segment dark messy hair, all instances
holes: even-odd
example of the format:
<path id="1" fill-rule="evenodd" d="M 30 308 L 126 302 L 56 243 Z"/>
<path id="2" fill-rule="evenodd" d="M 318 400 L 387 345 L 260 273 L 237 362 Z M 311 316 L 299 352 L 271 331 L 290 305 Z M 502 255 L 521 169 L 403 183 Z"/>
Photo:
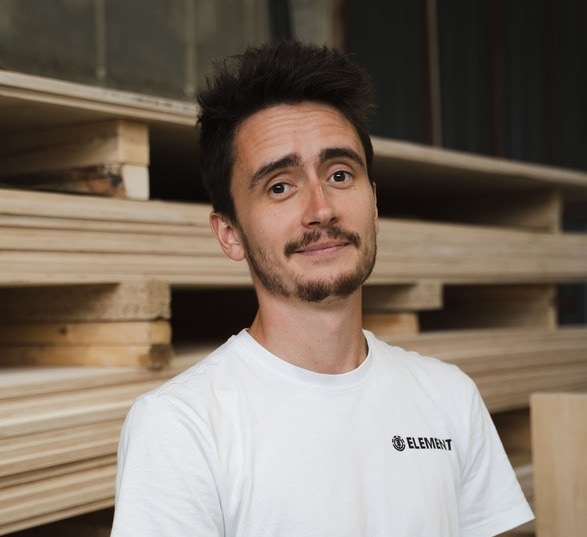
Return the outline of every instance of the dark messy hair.
<path id="1" fill-rule="evenodd" d="M 367 169 L 370 174 L 373 157 L 373 151 L 367 124 L 373 101 L 373 92 L 370 78 L 364 70 L 348 56 L 332 48 L 293 41 L 277 41 L 246 49 L 244 53 L 230 57 L 217 67 L 214 77 L 198 95 L 202 180 L 215 210 L 223 214 L 233 222 L 238 222 L 230 189 L 234 161 L 233 142 L 236 129 L 251 115 L 273 105 L 311 101 L 331 105 L 344 115 L 356 129 L 365 152 Z"/>

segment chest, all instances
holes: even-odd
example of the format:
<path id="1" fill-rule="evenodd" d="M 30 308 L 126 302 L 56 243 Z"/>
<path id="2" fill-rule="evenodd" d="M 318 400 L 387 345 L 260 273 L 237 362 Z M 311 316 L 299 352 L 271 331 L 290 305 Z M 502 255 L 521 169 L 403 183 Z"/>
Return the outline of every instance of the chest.
<path id="1" fill-rule="evenodd" d="M 400 535 L 426 534 L 426 519 L 434 520 L 440 512 L 450 526 L 458 492 L 459 480 L 458 445 L 450 424 L 426 398 L 421 401 L 395 393 L 372 388 L 368 390 L 325 394 L 314 391 L 302 391 L 247 402 L 248 408 L 227 421 L 226 435 L 218 440 L 221 492 L 229 535 L 273 534 L 278 535 L 378 535 L 377 528 L 384 528 L 387 536 L 392 527 Z"/>

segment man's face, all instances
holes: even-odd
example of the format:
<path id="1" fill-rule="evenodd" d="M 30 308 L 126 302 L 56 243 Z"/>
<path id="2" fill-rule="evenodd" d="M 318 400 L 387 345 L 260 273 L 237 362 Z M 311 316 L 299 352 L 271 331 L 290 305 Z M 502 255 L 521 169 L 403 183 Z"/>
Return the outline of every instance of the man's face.
<path id="1" fill-rule="evenodd" d="M 364 152 L 357 133 L 349 121 L 335 109 L 326 105 L 308 102 L 294 105 L 277 105 L 256 113 L 247 119 L 236 131 L 234 142 L 234 166 L 231 186 L 238 222 L 233 230 L 249 264 L 258 292 L 311 302 L 320 302 L 326 299 L 347 297 L 359 288 L 372 271 L 376 253 L 377 213 L 375 193 L 367 174 Z"/>

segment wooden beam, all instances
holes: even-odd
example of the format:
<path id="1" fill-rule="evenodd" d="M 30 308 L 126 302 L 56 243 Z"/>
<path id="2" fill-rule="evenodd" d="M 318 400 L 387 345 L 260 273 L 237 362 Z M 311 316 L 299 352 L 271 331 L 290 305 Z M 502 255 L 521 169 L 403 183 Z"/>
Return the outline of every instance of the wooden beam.
<path id="1" fill-rule="evenodd" d="M 24 345 L 29 346 L 40 345 L 62 347 L 60 346 L 107 345 L 166 344 L 171 343 L 171 328 L 168 321 L 136 322 L 128 321 L 126 322 L 115 322 L 99 323 L 95 322 L 79 323 L 36 323 L 8 324 L 0 325 L 0 354 L 9 346 Z"/>
<path id="2" fill-rule="evenodd" d="M 538 391 L 562 391 L 587 389 L 587 330 L 582 327 L 567 327 L 554 330 L 538 330 L 525 328 L 445 331 L 408 336 L 399 335 L 389 338 L 390 343 L 428 356 L 432 356 L 457 365 L 475 381 L 490 411 L 496 412 L 528 407 L 530 395 Z"/>
<path id="3" fill-rule="evenodd" d="M 417 314 L 413 313 L 368 313 L 363 315 L 363 327 L 367 330 L 371 331 L 379 337 L 390 337 L 398 335 L 416 335 L 419 331 L 419 327 Z"/>
<path id="4" fill-rule="evenodd" d="M 193 204 L 94 199 L 42 193 L 17 193 L 10 191 L 0 198 L 0 214 L 8 214 L 9 220 L 5 226 L 0 218 L 0 284 L 10 286 L 58 283 L 110 283 L 124 281 L 166 281 L 173 285 L 211 286 L 230 286 L 251 285 L 247 263 L 234 263 L 222 254 L 208 226 L 209 206 Z M 405 284 L 425 280 L 456 284 L 502 283 L 550 283 L 584 281 L 587 276 L 587 235 L 578 233 L 543 233 L 450 224 L 429 223 L 390 219 L 380 219 L 378 260 L 368 285 Z M 36 226 L 31 218 L 53 219 L 56 227 Z M 20 214 L 26 218 L 27 226 L 14 226 L 14 218 Z M 117 229 L 109 226 L 98 232 L 90 221 L 99 226 L 117 221 Z M 65 221 L 79 218 L 79 230 Z M 177 225 L 184 230 L 176 235 Z M 141 233 L 141 221 L 147 225 Z"/>
<path id="5" fill-rule="evenodd" d="M 24 345 L 3 345 L 0 349 L 0 364 L 4 366 L 72 365 L 83 366 L 126 366 L 145 367 L 151 369 L 160 369 L 168 366 L 173 356 L 173 347 L 169 344 L 131 344 L 109 345 L 72 345 L 50 346 L 43 344 L 28 344 Z"/>
<path id="6" fill-rule="evenodd" d="M 423 310 L 438 309 L 442 307 L 442 287 L 439 282 L 425 280 L 413 284 L 395 285 L 365 285 L 363 289 L 363 311 L 367 313 L 402 312 Z"/>
<path id="7" fill-rule="evenodd" d="M 149 199 L 149 142 L 148 127 L 144 124 L 120 120 L 112 120 L 82 125 L 62 126 L 52 129 L 15 133 L 0 138 L 0 175 L 5 183 L 27 187 L 79 192 L 100 192 L 104 194 L 112 193 L 136 199 Z"/>
<path id="8" fill-rule="evenodd" d="M 532 436 L 537 537 L 579 536 L 584 534 L 587 527 L 587 460 L 584 453 L 587 442 L 587 393 L 560 393 L 544 394 L 536 393 L 530 398 L 532 425 Z"/>
<path id="9" fill-rule="evenodd" d="M 557 324 L 557 288 L 552 285 L 525 285 L 492 285 L 444 286 L 444 306 L 441 311 L 426 312 L 422 317 L 423 325 L 427 330 L 514 327 L 541 327 L 552 330 Z"/>
<path id="10" fill-rule="evenodd" d="M 0 323 L 49 323 L 101 321 L 150 321 L 160 319 L 169 319 L 171 315 L 171 292 L 167 283 L 146 281 L 104 285 L 75 285 L 52 287 L 26 287 L 0 288 Z"/>
<path id="11" fill-rule="evenodd" d="M 73 169 L 116 163 L 133 164 L 147 166 L 149 162 L 149 146 L 148 127 L 141 123 L 119 120 L 114 120 L 27 132 L 14 133 L 8 136 L 0 137 L 0 177 Z"/>

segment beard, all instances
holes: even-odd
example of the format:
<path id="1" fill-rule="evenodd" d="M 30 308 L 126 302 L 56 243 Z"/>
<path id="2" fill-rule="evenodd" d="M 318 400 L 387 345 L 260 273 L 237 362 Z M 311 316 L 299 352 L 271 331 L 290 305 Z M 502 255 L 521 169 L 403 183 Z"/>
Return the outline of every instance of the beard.
<path id="1" fill-rule="evenodd" d="M 350 271 L 340 274 L 331 280 L 309 279 L 295 277 L 290 287 L 286 284 L 276 265 L 261 246 L 253 247 L 249 244 L 241 228 L 241 238 L 251 272 L 268 292 L 286 298 L 296 298 L 302 301 L 312 303 L 319 303 L 331 297 L 341 299 L 347 298 L 359 288 L 371 274 L 375 264 L 377 248 L 375 238 L 375 230 L 368 238 L 367 243 L 363 246 L 364 241 L 358 234 L 343 230 L 336 225 L 324 231 L 317 230 L 305 233 L 300 239 L 287 243 L 284 248 L 285 257 L 289 259 L 295 252 L 320 240 L 325 235 L 332 239 L 343 239 L 359 251 L 361 255 L 355 267 Z"/>

